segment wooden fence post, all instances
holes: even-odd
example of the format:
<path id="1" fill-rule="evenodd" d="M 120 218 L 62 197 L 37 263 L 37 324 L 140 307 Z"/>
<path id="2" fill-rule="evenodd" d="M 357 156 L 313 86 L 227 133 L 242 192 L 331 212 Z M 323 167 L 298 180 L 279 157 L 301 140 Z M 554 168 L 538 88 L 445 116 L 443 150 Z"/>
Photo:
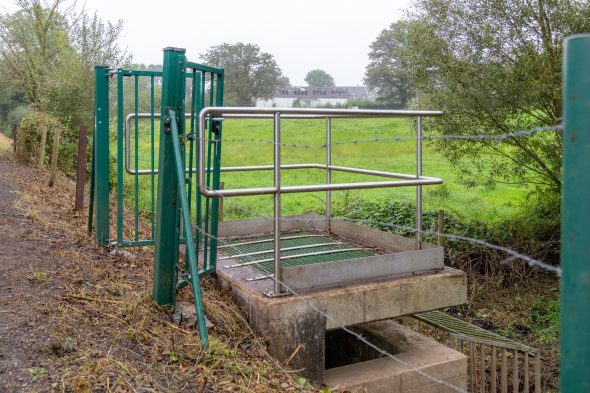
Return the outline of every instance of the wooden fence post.
<path id="1" fill-rule="evenodd" d="M 79 129 L 79 138 L 77 160 L 76 194 L 75 201 L 75 210 L 79 210 L 83 209 L 84 203 L 84 189 L 86 177 L 86 161 L 87 139 L 87 133 L 88 127 L 85 125 L 81 125 Z"/>
<path id="2" fill-rule="evenodd" d="M 444 229 L 444 210 L 439 210 L 438 213 L 437 237 L 437 245 L 441 247 L 444 247 L 444 239 L 443 235 Z"/>
<path id="3" fill-rule="evenodd" d="M 15 152 L 16 154 L 17 138 L 17 134 L 18 126 L 15 122 L 12 127 L 13 145 L 13 152 Z"/>
<path id="4" fill-rule="evenodd" d="M 57 171 L 57 166 L 59 151 L 59 144 L 60 136 L 62 129 L 62 125 L 58 122 L 55 127 L 53 142 L 52 151 L 51 163 L 50 176 L 48 185 L 51 187 L 54 185 Z"/>
<path id="5" fill-rule="evenodd" d="M 42 125 L 41 130 L 41 140 L 39 149 L 38 164 L 42 167 L 44 163 L 46 144 L 48 130 L 48 126 L 46 125 Z"/>

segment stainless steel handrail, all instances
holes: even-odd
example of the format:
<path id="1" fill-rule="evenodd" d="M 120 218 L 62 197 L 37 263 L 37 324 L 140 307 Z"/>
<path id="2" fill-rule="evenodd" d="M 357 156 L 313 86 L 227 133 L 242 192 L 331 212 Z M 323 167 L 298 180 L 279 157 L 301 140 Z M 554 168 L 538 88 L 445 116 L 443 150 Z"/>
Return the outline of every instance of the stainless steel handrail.
<path id="1" fill-rule="evenodd" d="M 326 191 L 326 206 L 328 222 L 331 211 L 329 191 L 409 186 L 416 186 L 416 197 L 417 249 L 422 247 L 422 185 L 440 184 L 444 181 L 438 178 L 422 176 L 422 117 L 439 116 L 444 113 L 437 111 L 389 110 L 363 110 L 300 108 L 262 108 L 240 107 L 208 107 L 200 110 L 198 122 L 198 139 L 204 142 L 208 118 L 215 120 L 241 116 L 245 117 L 273 119 L 274 125 L 274 164 L 270 166 L 257 166 L 255 170 L 274 170 L 274 186 L 261 188 L 221 189 L 210 189 L 205 184 L 205 143 L 199 143 L 198 168 L 199 172 L 198 181 L 199 192 L 207 197 L 224 197 L 273 194 L 274 198 L 274 292 L 270 295 L 280 295 L 282 291 L 282 269 L 280 264 L 281 194 Z M 411 117 L 417 117 L 417 166 L 416 175 L 411 175 L 331 165 L 331 117 L 354 118 Z M 280 172 L 283 167 L 280 162 L 281 146 L 281 132 L 280 122 L 282 118 L 311 118 L 326 118 L 326 164 L 301 164 L 326 170 L 326 184 L 295 186 L 281 186 Z M 376 176 L 403 179 L 396 181 L 339 183 L 331 184 L 331 171 L 342 171 Z M 236 167 L 240 170 L 249 170 L 248 167 Z M 225 168 L 224 172 L 236 171 Z"/>
<path id="2" fill-rule="evenodd" d="M 158 169 L 131 169 L 131 121 L 136 118 L 141 119 L 161 119 L 161 113 L 130 113 L 125 117 L 124 126 L 124 167 L 126 172 L 131 175 L 145 175 L 158 174 Z M 281 115 L 281 119 L 326 119 L 327 143 L 330 144 L 330 139 L 327 138 L 329 134 L 331 138 L 331 118 L 365 118 L 376 117 L 357 110 L 351 110 L 355 112 L 349 115 L 343 114 L 333 115 L 328 118 L 324 115 L 312 114 L 304 114 Z M 224 114 L 222 118 L 213 118 L 214 121 L 221 121 L 225 119 L 273 119 L 273 114 Z M 220 172 L 248 171 L 267 170 L 273 170 L 273 165 L 268 166 L 230 167 L 226 168 L 222 167 Z M 281 165 L 281 169 L 327 169 L 319 164 L 292 164 L 290 165 Z M 384 117 L 400 117 L 399 111 L 382 111 L 385 112 L 395 112 L 395 115 L 389 115 Z M 429 116 L 436 116 L 440 112 L 424 111 L 418 111 L 416 112 L 438 113 Z M 190 118 L 192 114 L 186 113 L 184 118 Z M 192 168 L 192 172 L 196 172 L 197 168 Z M 329 159 L 326 164 L 330 165 Z M 189 168 L 185 169 L 188 173 Z M 329 170 L 326 175 L 329 176 Z M 331 182 L 328 179 L 327 183 Z"/>

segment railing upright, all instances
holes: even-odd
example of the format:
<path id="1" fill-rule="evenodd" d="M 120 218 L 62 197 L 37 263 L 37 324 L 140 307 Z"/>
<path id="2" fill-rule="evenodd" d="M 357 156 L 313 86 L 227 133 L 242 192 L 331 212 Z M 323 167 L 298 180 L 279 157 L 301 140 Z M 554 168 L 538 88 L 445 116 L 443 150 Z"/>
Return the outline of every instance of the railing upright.
<path id="1" fill-rule="evenodd" d="M 206 270 L 214 271 L 216 265 L 217 251 L 218 222 L 220 199 L 214 197 L 211 203 L 211 210 L 210 245 L 208 261 Z M 221 150 L 222 146 L 222 122 L 214 121 L 213 128 L 215 141 L 214 145 L 213 172 L 212 184 L 214 189 L 218 189 L 220 186 Z M 215 94 L 215 105 L 219 107 L 223 106 L 223 95 L 224 75 L 216 75 L 212 73 L 211 77 L 216 79 L 215 87 L 215 91 L 211 91 L 211 95 Z"/>
<path id="2" fill-rule="evenodd" d="M 422 186 L 417 184 L 416 189 L 416 248 L 421 250 L 422 246 L 422 240 L 423 236 L 422 231 L 423 227 L 422 218 Z M 417 129 L 416 142 L 417 145 L 416 150 L 416 177 L 419 178 L 422 176 L 422 117 L 418 116 L 416 120 L 416 131 Z"/>
<path id="3" fill-rule="evenodd" d="M 325 175 L 326 177 L 326 184 L 331 184 L 331 171 L 330 167 L 332 164 L 331 156 L 332 148 L 332 122 L 330 117 L 326 117 L 326 165 L 327 167 Z M 327 232 L 330 233 L 330 225 L 332 213 L 331 196 L 331 191 L 326 191 L 325 197 L 326 199 L 326 224 Z"/>
<path id="4" fill-rule="evenodd" d="M 275 189 L 274 196 L 274 283 L 273 294 L 278 296 L 282 291 L 282 278 L 281 255 L 281 171 L 281 141 L 280 118 L 280 114 L 278 111 L 274 116 L 274 153 L 274 185 Z"/>

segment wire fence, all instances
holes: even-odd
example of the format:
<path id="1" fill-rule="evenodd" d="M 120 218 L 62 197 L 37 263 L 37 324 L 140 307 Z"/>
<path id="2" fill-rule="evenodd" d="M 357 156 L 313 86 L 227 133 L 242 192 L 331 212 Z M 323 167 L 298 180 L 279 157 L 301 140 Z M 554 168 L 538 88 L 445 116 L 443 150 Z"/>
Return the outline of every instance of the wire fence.
<path id="1" fill-rule="evenodd" d="M 476 245 L 503 252 L 509 256 L 500 263 L 505 265 L 518 260 L 522 260 L 530 266 L 539 268 L 554 274 L 559 278 L 561 275 L 561 267 L 549 264 L 521 253 L 508 247 L 503 246 L 491 243 L 487 241 L 466 236 L 423 229 L 418 229 L 415 227 L 401 225 L 391 222 L 376 221 L 365 219 L 356 219 L 344 217 L 337 217 L 341 220 L 356 223 L 366 224 L 372 226 L 379 226 L 416 233 L 420 233 L 424 235 L 440 236 L 453 241 L 464 241 Z M 229 202 L 229 206 L 248 214 L 253 218 L 262 218 L 274 221 L 274 217 L 268 216 L 233 203 L 229 200 L 224 203 Z M 309 218 L 283 217 L 278 220 L 285 221 L 325 221 L 325 217 Z M 213 192 L 215 190 L 208 189 Z"/>
<path id="2" fill-rule="evenodd" d="M 500 134 L 481 134 L 465 135 L 451 134 L 429 135 L 423 135 L 418 139 L 427 140 L 462 140 L 471 141 L 492 140 L 499 142 L 510 139 L 531 136 L 541 133 L 556 132 L 561 132 L 564 126 L 558 125 L 546 126 Z M 318 144 L 314 145 L 295 143 L 275 143 L 272 139 L 250 138 L 223 138 L 223 142 L 253 142 L 270 144 L 285 147 L 312 149 L 320 149 L 332 146 L 355 144 L 363 143 L 386 142 L 404 141 L 409 140 L 414 141 L 419 137 L 415 136 L 397 136 L 399 137 L 376 138 L 355 139 L 355 140 L 333 142 L 328 144 Z"/>

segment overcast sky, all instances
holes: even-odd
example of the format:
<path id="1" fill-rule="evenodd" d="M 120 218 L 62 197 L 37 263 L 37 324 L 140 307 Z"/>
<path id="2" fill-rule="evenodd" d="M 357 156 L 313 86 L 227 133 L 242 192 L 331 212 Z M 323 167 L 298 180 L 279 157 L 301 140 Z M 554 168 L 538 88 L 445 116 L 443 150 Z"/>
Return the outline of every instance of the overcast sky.
<path id="1" fill-rule="evenodd" d="M 86 0 L 86 9 L 91 12 L 96 11 L 101 18 L 112 21 L 122 19 L 125 25 L 121 44 L 131 52 L 136 63 L 162 64 L 162 48 L 169 46 L 186 48 L 189 60 L 199 62 L 199 57 L 208 47 L 225 42 L 231 43 L 240 42 L 258 44 L 262 50 L 273 55 L 282 71 L 296 85 L 303 84 L 307 71 L 318 67 L 332 75 L 337 85 L 361 85 L 368 60 L 369 46 L 382 30 L 401 17 L 410 0 L 299 0 L 295 1 L 267 0 L 215 0 L 211 1 L 187 0 L 142 0 Z M 14 0 L 0 0 L 0 5 L 3 12 L 14 10 Z"/>

